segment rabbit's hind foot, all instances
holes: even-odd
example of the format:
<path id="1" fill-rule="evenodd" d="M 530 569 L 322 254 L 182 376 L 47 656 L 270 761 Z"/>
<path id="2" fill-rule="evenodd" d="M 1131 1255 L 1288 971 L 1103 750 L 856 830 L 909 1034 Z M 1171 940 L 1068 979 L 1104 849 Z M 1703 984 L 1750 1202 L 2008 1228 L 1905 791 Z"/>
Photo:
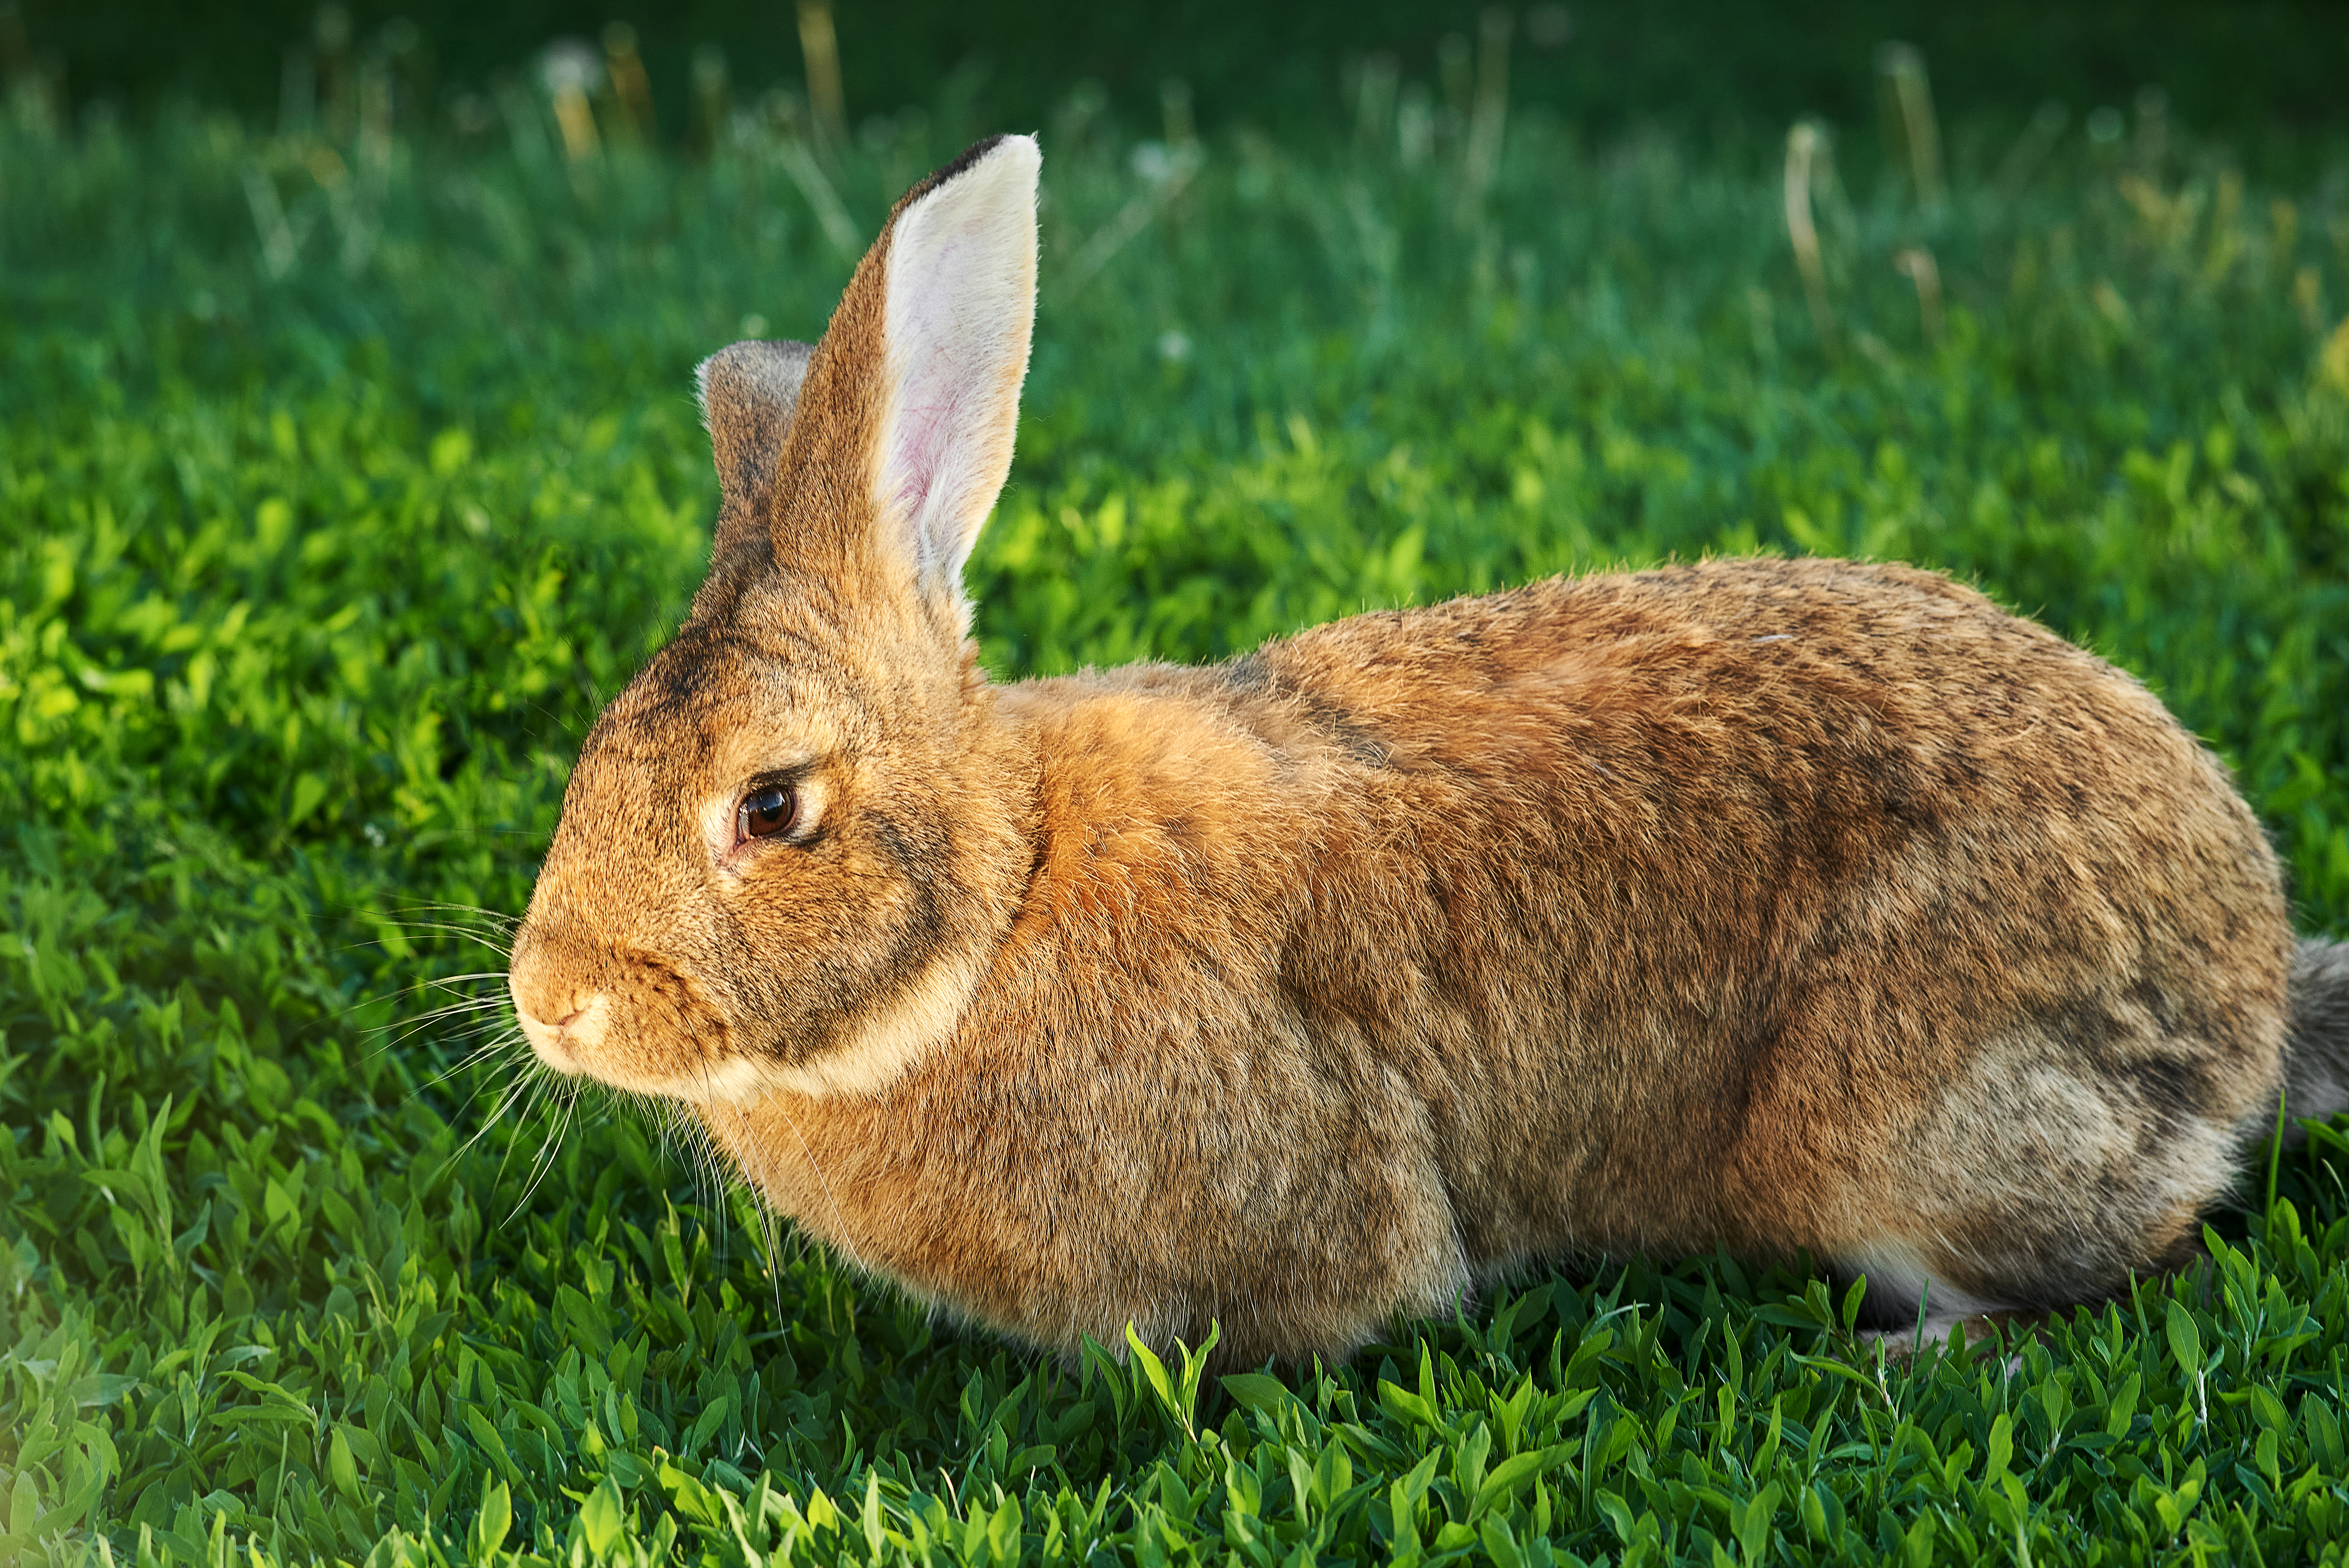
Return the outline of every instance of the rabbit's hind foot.
<path id="1" fill-rule="evenodd" d="M 1861 1321 L 1868 1334 L 1895 1337 L 1915 1335 L 1920 1326 L 1927 1336 L 1945 1340 L 1950 1328 L 1961 1322 L 2023 1309 L 2022 1304 L 1988 1299 L 1972 1294 L 1930 1270 L 1917 1248 L 1906 1241 L 1887 1239 L 1847 1251 L 1837 1261 L 1835 1273 L 1843 1281 L 1864 1277 L 1868 1284 L 1862 1299 Z"/>
<path id="2" fill-rule="evenodd" d="M 1859 1337 L 1864 1346 L 1881 1348 L 1889 1358 L 1903 1362 L 1927 1346 L 1946 1346 L 1953 1329 L 1961 1332 L 1966 1345 L 1976 1346 L 1999 1331 L 2018 1346 L 2023 1335 L 2040 1333 L 2047 1320 L 2044 1309 L 1992 1302 L 1970 1294 L 1929 1270 L 1912 1246 L 1895 1241 L 1847 1256 L 1837 1273 L 1845 1280 L 1864 1275 L 1868 1282 Z M 2010 1373 L 2018 1367 L 2020 1348 L 2006 1359 Z"/>
<path id="3" fill-rule="evenodd" d="M 1961 1317 L 1930 1312 L 1908 1328 L 1872 1328 L 1860 1330 L 1857 1338 L 1868 1351 L 1879 1351 L 1887 1361 L 1904 1365 L 1929 1348 L 1939 1349 L 1949 1345 L 1952 1329 L 1961 1333 L 1964 1344 L 1971 1349 L 1999 1335 L 2011 1348 L 2002 1362 L 2002 1375 L 2012 1377 L 2023 1369 L 2024 1338 L 2045 1339 L 2049 1315 L 2039 1309 L 2003 1309 Z"/>

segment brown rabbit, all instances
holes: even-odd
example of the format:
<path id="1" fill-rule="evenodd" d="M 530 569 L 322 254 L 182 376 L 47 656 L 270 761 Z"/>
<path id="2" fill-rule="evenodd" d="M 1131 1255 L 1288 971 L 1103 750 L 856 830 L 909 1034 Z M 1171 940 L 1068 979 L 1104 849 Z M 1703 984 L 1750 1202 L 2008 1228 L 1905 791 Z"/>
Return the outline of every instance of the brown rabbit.
<path id="1" fill-rule="evenodd" d="M 738 343 L 701 369 L 723 497 L 710 575 L 680 634 L 605 710 L 586 742 L 512 962 L 512 995 L 533 1046 L 556 1069 L 687 1102 L 767 1200 L 856 1263 L 920 1297 L 1045 1347 L 1221 1335 L 1232 1361 L 1343 1356 L 1401 1314 L 1444 1313 L 1482 1281 L 1558 1254 L 1797 1252 L 1870 1280 L 1869 1305 L 1895 1319 L 2090 1301 L 2185 1254 L 2291 1074 L 2294 1111 L 2325 1114 L 2349 1101 L 2349 947 L 2293 944 L 2275 859 L 2223 768 L 2133 678 L 1937 574 L 1831 561 L 1730 561 L 1568 581 L 1318 627 L 1211 669 L 1146 665 L 999 687 L 976 665 L 959 571 L 1008 472 L 1033 313 L 1037 146 L 1009 137 L 978 146 L 904 198 L 816 346 Z"/>

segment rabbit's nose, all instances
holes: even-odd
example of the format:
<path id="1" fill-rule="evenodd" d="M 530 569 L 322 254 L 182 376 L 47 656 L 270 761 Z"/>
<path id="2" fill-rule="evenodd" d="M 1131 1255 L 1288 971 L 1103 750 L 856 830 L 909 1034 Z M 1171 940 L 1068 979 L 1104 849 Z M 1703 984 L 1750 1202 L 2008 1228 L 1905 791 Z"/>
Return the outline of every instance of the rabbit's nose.
<path id="1" fill-rule="evenodd" d="M 581 1055 L 593 1052 L 602 1042 L 610 1011 L 608 997 L 598 992 L 579 1002 L 564 1016 L 551 1022 L 536 1015 L 519 995 L 515 999 L 517 1019 L 539 1058 L 561 1071 L 573 1074 L 581 1070 Z"/>

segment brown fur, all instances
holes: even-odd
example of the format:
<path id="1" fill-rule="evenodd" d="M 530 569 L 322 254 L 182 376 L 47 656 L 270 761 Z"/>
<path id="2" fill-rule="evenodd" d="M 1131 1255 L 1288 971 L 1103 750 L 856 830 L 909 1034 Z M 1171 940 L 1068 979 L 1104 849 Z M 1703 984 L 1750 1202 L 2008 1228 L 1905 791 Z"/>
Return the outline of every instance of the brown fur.
<path id="1" fill-rule="evenodd" d="M 1201 1337 L 1215 1319 L 1233 1360 L 1344 1355 L 1398 1313 L 1431 1313 L 1527 1260 L 1599 1253 L 1810 1254 L 1953 1313 L 2091 1300 L 2185 1250 L 2280 1079 L 2292 942 L 2274 857 L 2222 769 L 2129 676 L 1937 574 L 1826 561 L 1730 561 L 1560 582 L 1315 628 L 1213 669 L 1146 665 L 998 687 L 975 668 L 958 603 L 908 580 L 874 502 L 886 232 L 814 352 L 787 437 L 763 466 L 709 399 L 729 517 L 763 517 L 771 550 L 722 548 L 689 624 L 601 717 L 577 766 L 512 969 L 516 1004 L 557 1067 L 693 1102 L 718 1142 L 774 1205 L 869 1270 L 1040 1346 Z M 711 815 L 767 776 L 799 779 L 823 808 L 812 839 L 717 847 Z"/>

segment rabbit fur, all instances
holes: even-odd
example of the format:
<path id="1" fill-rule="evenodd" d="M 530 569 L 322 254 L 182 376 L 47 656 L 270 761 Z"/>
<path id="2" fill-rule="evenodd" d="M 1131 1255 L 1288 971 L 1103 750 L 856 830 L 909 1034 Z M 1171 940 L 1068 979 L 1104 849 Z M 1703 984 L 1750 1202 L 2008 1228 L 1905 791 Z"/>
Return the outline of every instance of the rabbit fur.
<path id="1" fill-rule="evenodd" d="M 1833 561 L 1727 560 L 1563 581 L 1315 627 L 1213 668 L 1144 665 L 997 686 L 976 665 L 959 570 L 1008 471 L 1034 302 L 1036 144 L 1010 137 L 977 146 L 901 201 L 816 346 L 740 343 L 704 365 L 701 389 L 723 493 L 710 574 L 679 634 L 606 708 L 586 740 L 512 960 L 511 994 L 533 1047 L 557 1070 L 688 1103 L 764 1199 L 867 1271 L 1035 1346 L 1221 1337 L 1227 1362 L 1342 1357 L 1403 1315 L 1448 1313 L 1483 1281 L 1557 1256 L 1730 1251 L 1867 1274 L 1870 1309 L 1891 1320 L 2093 1301 L 2189 1253 L 2246 1141 L 2272 1123 L 2289 1048 L 2295 1110 L 2321 1115 L 2349 1100 L 2349 948 L 2294 943 L 2275 857 L 2223 768 L 2132 677 L 1936 573 Z"/>

